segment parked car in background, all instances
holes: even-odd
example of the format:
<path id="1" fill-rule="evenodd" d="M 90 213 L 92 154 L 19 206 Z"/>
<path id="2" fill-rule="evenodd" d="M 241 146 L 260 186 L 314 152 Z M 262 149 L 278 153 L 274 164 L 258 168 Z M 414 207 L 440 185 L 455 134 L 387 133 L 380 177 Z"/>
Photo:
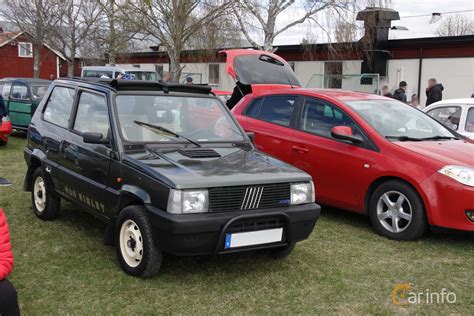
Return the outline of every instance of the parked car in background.
<path id="1" fill-rule="evenodd" d="M 26 130 L 38 105 L 47 91 L 51 81 L 42 79 L 24 78 L 4 78 L 0 80 L 0 90 L 9 113 L 11 124 L 14 129 Z"/>
<path id="2" fill-rule="evenodd" d="M 423 111 L 434 118 L 441 123 L 453 130 L 469 138 L 474 139 L 474 98 L 465 98 L 461 99 L 455 99 L 445 100 L 434 103 L 423 109 Z"/>
<path id="3" fill-rule="evenodd" d="M 83 66 L 81 73 L 81 77 L 90 78 L 102 78 L 100 77 L 116 78 L 120 74 L 131 74 L 135 76 L 135 80 L 141 80 L 158 81 L 158 75 L 156 71 L 148 71 L 136 69 L 125 69 L 116 67 L 104 66 Z"/>
<path id="4" fill-rule="evenodd" d="M 56 80 L 30 125 L 25 156 L 28 168 L 25 180 L 25 189 L 32 192 L 32 204 L 35 214 L 44 221 L 58 217 L 61 198 L 72 201 L 107 223 L 108 238 L 115 241 L 118 260 L 124 271 L 134 276 L 149 277 L 157 273 L 161 264 L 163 251 L 178 255 L 221 254 L 242 251 L 267 249 L 273 257 L 281 258 L 289 254 L 297 242 L 306 239 L 311 233 L 320 213 L 320 207 L 314 203 L 314 187 L 311 177 L 307 173 L 258 151 L 222 102 L 212 94 L 210 87 L 137 81 L 115 80 L 96 82 L 76 80 Z"/>

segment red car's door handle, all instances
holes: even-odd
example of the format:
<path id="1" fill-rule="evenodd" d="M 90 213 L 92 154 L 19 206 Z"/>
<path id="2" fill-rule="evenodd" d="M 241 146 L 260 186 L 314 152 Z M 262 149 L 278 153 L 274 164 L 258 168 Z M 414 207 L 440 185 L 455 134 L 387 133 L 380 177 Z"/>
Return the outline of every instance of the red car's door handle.
<path id="1" fill-rule="evenodd" d="M 293 145 L 292 148 L 293 150 L 303 153 L 305 153 L 309 151 L 309 149 L 307 148 Z"/>

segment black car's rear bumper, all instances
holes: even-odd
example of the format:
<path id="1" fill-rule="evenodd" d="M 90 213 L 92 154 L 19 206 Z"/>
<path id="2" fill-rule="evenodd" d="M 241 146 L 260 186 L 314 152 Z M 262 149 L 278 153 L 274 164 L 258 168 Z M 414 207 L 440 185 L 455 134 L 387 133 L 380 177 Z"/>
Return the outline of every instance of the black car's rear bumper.
<path id="1" fill-rule="evenodd" d="M 306 239 L 312 231 L 316 222 L 320 215 L 320 206 L 314 203 L 304 205 L 258 210 L 213 213 L 174 215 L 147 205 L 150 222 L 154 230 L 154 234 L 158 247 L 167 252 L 177 255 L 199 255 L 224 253 L 255 249 L 280 247 Z M 276 243 L 266 244 L 237 248 L 225 249 L 224 245 L 227 232 L 236 232 L 254 231 L 283 227 L 283 241 Z"/>

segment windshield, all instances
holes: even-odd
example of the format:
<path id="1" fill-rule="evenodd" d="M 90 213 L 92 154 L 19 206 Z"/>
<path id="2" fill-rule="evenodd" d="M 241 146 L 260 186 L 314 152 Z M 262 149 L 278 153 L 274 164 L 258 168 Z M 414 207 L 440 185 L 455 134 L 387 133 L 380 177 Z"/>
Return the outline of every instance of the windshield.
<path id="1" fill-rule="evenodd" d="M 345 103 L 352 108 L 369 124 L 380 134 L 387 138 L 393 139 L 406 137 L 416 139 L 444 137 L 449 138 L 456 137 L 448 129 L 424 113 L 408 105 L 395 100 L 382 100 L 368 100 L 346 101 Z"/>
<path id="2" fill-rule="evenodd" d="M 30 88 L 32 93 L 32 97 L 35 99 L 42 99 L 48 89 L 48 85 L 31 85 Z"/>
<path id="3" fill-rule="evenodd" d="M 230 142 L 243 141 L 244 138 L 239 128 L 218 100 L 206 97 L 197 97 L 142 95 L 117 95 L 116 100 L 116 105 L 122 137 L 125 141 L 132 142 L 152 143 L 159 142 L 177 142 L 184 143 L 186 138 L 196 142 Z M 161 132 L 151 126 L 157 126 L 184 137 L 174 136 L 169 133 Z"/>
<path id="4" fill-rule="evenodd" d="M 152 72 L 136 71 L 126 71 L 127 73 L 135 75 L 135 80 L 140 80 L 157 81 L 158 79 L 158 77 L 156 72 Z"/>

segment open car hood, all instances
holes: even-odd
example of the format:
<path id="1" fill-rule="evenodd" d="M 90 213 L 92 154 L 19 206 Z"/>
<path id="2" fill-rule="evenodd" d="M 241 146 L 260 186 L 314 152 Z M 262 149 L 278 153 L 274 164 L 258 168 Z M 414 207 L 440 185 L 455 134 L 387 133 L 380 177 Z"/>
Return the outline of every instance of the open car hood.
<path id="1" fill-rule="evenodd" d="M 233 50 L 226 50 L 220 51 L 220 54 L 226 55 L 226 72 L 236 80 L 244 84 L 252 86 L 252 91 L 255 92 L 263 89 L 267 90 L 294 87 L 302 87 L 290 65 L 284 59 L 277 55 L 272 53 L 258 50 L 242 49 L 235 49 Z"/>

